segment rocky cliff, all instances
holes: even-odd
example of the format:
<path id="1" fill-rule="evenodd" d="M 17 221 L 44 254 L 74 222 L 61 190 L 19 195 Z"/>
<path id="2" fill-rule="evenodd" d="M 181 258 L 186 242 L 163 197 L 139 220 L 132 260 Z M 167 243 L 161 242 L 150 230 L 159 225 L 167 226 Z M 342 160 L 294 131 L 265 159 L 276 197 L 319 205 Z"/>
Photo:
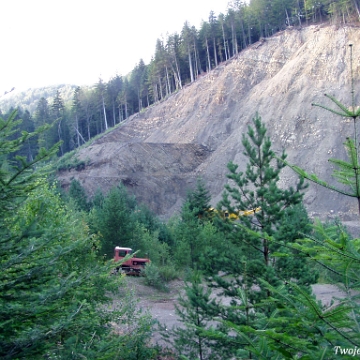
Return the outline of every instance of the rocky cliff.
<path id="1" fill-rule="evenodd" d="M 360 62 L 360 29 L 353 27 L 312 26 L 307 28 L 287 30 L 254 44 L 229 61 L 222 64 L 169 98 L 133 116 L 91 144 L 78 150 L 76 156 L 88 164 L 84 169 L 67 171 L 58 174 L 62 184 L 66 188 L 73 177 L 79 179 L 91 194 L 99 187 L 106 190 L 122 181 L 137 197 L 139 201 L 146 203 L 159 215 L 170 216 L 180 207 L 187 190 L 193 187 L 198 176 L 206 181 L 213 197 L 214 205 L 219 200 L 226 180 L 226 164 L 231 160 L 245 167 L 241 138 L 257 111 L 266 123 L 275 151 L 286 150 L 289 161 L 330 181 L 332 171 L 327 161 L 330 157 L 345 158 L 343 140 L 353 132 L 352 122 L 310 105 L 314 102 L 332 106 L 331 102 L 324 97 L 324 92 L 333 95 L 343 103 L 350 105 L 351 99 L 349 43 L 353 43 L 353 65 L 357 104 L 360 103 L 359 78 Z M 305 204 L 312 215 L 327 217 L 339 216 L 345 220 L 354 220 L 356 212 L 356 202 L 311 184 L 306 194 Z M 296 175 L 288 169 L 283 172 L 281 181 L 284 186 L 292 184 Z"/>

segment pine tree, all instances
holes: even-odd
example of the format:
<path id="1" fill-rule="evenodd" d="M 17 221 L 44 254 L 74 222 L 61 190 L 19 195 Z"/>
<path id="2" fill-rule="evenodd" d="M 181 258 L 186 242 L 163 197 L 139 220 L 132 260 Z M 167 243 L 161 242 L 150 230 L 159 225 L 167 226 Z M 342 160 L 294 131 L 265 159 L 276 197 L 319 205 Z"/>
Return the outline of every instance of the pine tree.
<path id="1" fill-rule="evenodd" d="M 51 119 L 50 110 L 48 102 L 45 98 L 41 98 L 38 102 L 36 109 L 35 116 L 35 123 L 36 127 L 44 126 L 48 124 L 51 124 Z M 53 131 L 49 132 L 40 132 L 39 137 L 39 142 L 38 146 L 39 148 L 44 147 L 48 149 L 49 148 L 56 143 L 56 138 L 57 137 L 53 136 Z"/>
<path id="2" fill-rule="evenodd" d="M 49 186 L 45 177 L 47 168 L 40 165 L 58 150 L 57 145 L 49 151 L 42 149 L 34 160 L 28 164 L 24 158 L 18 157 L 16 165 L 8 161 L 8 156 L 16 151 L 32 137 L 38 134 L 43 128 L 32 134 L 23 132 L 21 136 L 10 140 L 20 122 L 15 121 L 15 112 L 5 121 L 0 117 L 0 358 L 5 359 L 53 359 L 88 358 L 86 359 L 113 358 L 132 359 L 136 353 L 136 359 L 150 359 L 153 349 L 144 345 L 148 340 L 151 333 L 151 320 L 137 314 L 133 302 L 125 301 L 124 305 L 114 311 L 108 311 L 106 305 L 113 301 L 108 295 L 118 290 L 121 278 L 109 277 L 110 264 L 98 263 L 95 250 L 98 239 L 90 234 L 81 215 L 66 208 L 53 187 Z M 124 330 L 121 335 L 115 334 L 110 323 L 115 321 L 117 327 Z M 126 332 L 131 323 L 131 332 Z M 37 165 L 37 171 L 32 170 Z"/>
<path id="3" fill-rule="evenodd" d="M 52 116 L 53 120 L 56 124 L 57 128 L 58 141 L 60 141 L 60 154 L 62 155 L 69 150 L 70 147 L 68 143 L 69 141 L 69 133 L 67 125 L 65 121 L 65 108 L 64 103 L 59 90 L 57 90 L 51 107 L 52 111 Z"/>
<path id="4" fill-rule="evenodd" d="M 252 216 L 239 216 L 240 224 L 260 234 L 265 234 L 280 239 L 280 228 L 287 222 L 290 215 L 289 210 L 301 203 L 303 195 L 302 191 L 306 188 L 301 177 L 295 188 L 282 189 L 278 185 L 280 172 L 286 166 L 281 160 L 286 160 L 286 155 L 283 151 L 279 161 L 272 150 L 270 138 L 265 135 L 267 131 L 258 114 L 253 120 L 254 128 L 249 127 L 247 136 L 243 135 L 242 143 L 244 147 L 244 155 L 249 159 L 245 172 L 237 171 L 238 165 L 231 162 L 227 166 L 230 172 L 227 176 L 232 182 L 225 186 L 226 190 L 219 205 L 232 213 L 247 210 L 261 208 L 261 212 L 257 212 Z M 230 236 L 244 248 L 244 254 L 249 253 L 248 259 L 254 256 L 263 262 L 266 267 L 277 267 L 270 254 L 278 249 L 268 242 L 266 238 L 243 236 L 241 231 L 234 230 L 230 225 L 231 232 Z M 293 241 L 294 237 L 285 236 L 285 241 Z M 296 229 L 304 229 L 301 225 Z"/>
<path id="5" fill-rule="evenodd" d="M 75 202 L 76 209 L 80 211 L 88 211 L 89 209 L 89 204 L 87 196 L 85 190 L 81 185 L 79 181 L 75 179 L 74 178 L 71 182 L 69 191 L 69 195 L 71 199 Z"/>
<path id="6" fill-rule="evenodd" d="M 210 193 L 206 186 L 205 182 L 200 178 L 197 179 L 196 187 L 193 191 L 189 192 L 187 196 L 187 201 L 189 204 L 189 211 L 195 211 L 195 216 L 201 219 L 205 219 L 209 217 L 209 213 L 211 197 Z"/>
<path id="7" fill-rule="evenodd" d="M 188 193 L 181 210 L 181 219 L 176 229 L 176 233 L 174 234 L 175 244 L 175 253 L 174 255 L 175 261 L 179 267 L 183 267 L 198 268 L 200 259 L 207 247 L 207 240 L 201 235 L 204 225 L 209 218 L 210 200 L 209 192 L 206 188 L 203 180 L 199 179 L 197 181 L 196 188 Z"/>
<path id="8" fill-rule="evenodd" d="M 255 333 L 264 329 L 276 310 L 270 288 L 276 288 L 290 280 L 292 276 L 297 276 L 297 281 L 305 293 L 310 293 L 309 285 L 316 281 L 316 276 L 306 266 L 306 262 L 301 263 L 294 261 L 297 253 L 287 245 L 296 241 L 299 231 L 306 229 L 308 218 L 303 208 L 298 208 L 302 200 L 302 192 L 305 187 L 301 178 L 294 188 L 283 189 L 278 186 L 280 173 L 285 165 L 272 151 L 270 139 L 266 135 L 266 129 L 258 115 L 253 120 L 254 128 L 249 127 L 247 136 L 243 136 L 244 153 L 248 159 L 245 172 L 238 171 L 238 166 L 230 162 L 228 166 L 230 183 L 226 185 L 223 197 L 217 208 L 218 214 L 226 210 L 230 213 L 240 215 L 237 222 L 219 217 L 216 221 L 222 235 L 222 251 L 211 258 L 207 257 L 204 261 L 211 261 L 215 264 L 206 268 L 207 287 L 214 288 L 219 300 L 210 305 L 203 302 L 201 311 L 211 316 L 216 327 L 205 331 L 207 342 L 214 353 L 222 352 L 223 358 L 240 357 L 256 358 L 261 353 L 258 342 L 262 338 Z M 253 216 L 241 216 L 243 210 L 251 210 L 260 207 L 262 211 L 254 212 Z M 273 353 L 271 349 L 266 349 L 266 358 L 271 358 Z M 289 221 L 293 225 L 290 233 L 287 227 Z M 230 299 L 230 305 L 225 305 L 226 299 Z M 285 159 L 287 154 L 283 153 L 280 159 Z M 194 306 L 189 302 L 187 310 Z M 299 213 L 305 213 L 300 218 Z M 255 342 L 259 346 L 252 346 Z"/>
<path id="9" fill-rule="evenodd" d="M 224 359 L 223 354 L 215 354 L 215 352 L 210 353 L 209 341 L 205 334 L 206 330 L 211 326 L 212 314 L 202 309 L 211 307 L 214 301 L 211 297 L 211 290 L 205 286 L 202 281 L 202 274 L 197 271 L 193 271 L 189 276 L 189 282 L 185 283 L 184 296 L 181 295 L 178 299 L 178 303 L 176 306 L 176 313 L 182 323 L 187 327 L 180 327 L 169 329 L 162 327 L 162 334 L 164 339 L 170 343 L 178 355 L 191 359 L 198 359 L 202 360 L 209 359 Z"/>
<path id="10" fill-rule="evenodd" d="M 104 199 L 101 207 L 95 207 L 90 215 L 91 220 L 91 225 L 95 233 L 101 233 L 101 245 L 102 253 L 109 259 L 113 257 L 115 246 L 128 246 L 137 251 L 139 244 L 135 243 L 132 235 L 135 228 L 135 224 L 134 211 L 136 206 L 136 202 L 135 198 L 127 194 L 126 188 L 121 183 L 119 186 L 112 188 Z"/>
<path id="11" fill-rule="evenodd" d="M 72 115 L 74 119 L 73 122 L 71 131 L 70 131 L 73 135 L 74 147 L 80 147 L 80 145 L 86 142 L 82 134 L 81 123 L 80 125 L 83 111 L 80 99 L 81 88 L 80 87 L 76 87 L 74 91 L 72 105 Z"/>

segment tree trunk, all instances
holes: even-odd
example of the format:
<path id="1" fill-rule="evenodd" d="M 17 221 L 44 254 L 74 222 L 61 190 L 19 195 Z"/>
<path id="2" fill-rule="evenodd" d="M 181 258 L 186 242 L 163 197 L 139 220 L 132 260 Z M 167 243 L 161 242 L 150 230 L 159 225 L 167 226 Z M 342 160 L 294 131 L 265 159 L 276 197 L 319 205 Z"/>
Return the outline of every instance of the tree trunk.
<path id="1" fill-rule="evenodd" d="M 122 105 L 119 105 L 118 107 L 119 121 L 120 122 L 124 121 L 123 120 L 122 111 Z"/>
<path id="2" fill-rule="evenodd" d="M 359 22 L 360 20 L 360 13 L 358 5 L 356 1 L 357 0 L 353 0 L 354 4 L 354 6 L 356 10 L 358 17 Z"/>
<path id="3" fill-rule="evenodd" d="M 245 49 L 247 46 L 246 37 L 245 33 L 244 28 L 242 17 L 240 17 L 240 23 L 243 39 L 243 43 Z"/>
<path id="4" fill-rule="evenodd" d="M 176 77 L 177 77 L 180 89 L 182 89 L 181 75 L 180 72 L 177 60 L 176 55 L 174 55 L 176 70 Z"/>
<path id="5" fill-rule="evenodd" d="M 228 60 L 227 47 L 225 35 L 224 30 L 223 23 L 221 24 L 222 26 L 222 31 L 224 44 L 225 58 L 226 62 Z"/>
<path id="6" fill-rule="evenodd" d="M 190 72 L 191 82 L 194 82 L 194 75 L 192 62 L 191 55 L 190 47 L 188 44 L 188 54 L 189 64 Z"/>
<path id="7" fill-rule="evenodd" d="M 216 44 L 215 37 L 213 37 L 213 51 L 214 53 L 215 67 L 219 66 L 218 65 L 217 55 L 216 48 Z"/>
<path id="8" fill-rule="evenodd" d="M 125 117 L 127 120 L 128 116 L 128 107 L 127 100 L 124 105 L 125 107 Z"/>
<path id="9" fill-rule="evenodd" d="M 77 147 L 80 147 L 80 141 L 79 132 L 78 121 L 78 117 L 76 113 L 75 115 L 75 129 L 77 137 Z"/>
<path id="10" fill-rule="evenodd" d="M 238 54 L 238 46 L 237 42 L 235 29 L 234 24 L 232 21 L 231 25 L 232 33 L 233 56 Z"/>
<path id="11" fill-rule="evenodd" d="M 160 95 L 160 100 L 164 99 L 163 98 L 163 92 L 161 80 L 161 78 L 159 75 L 158 79 L 159 83 Z"/>
<path id="12" fill-rule="evenodd" d="M 208 70 L 210 73 L 211 69 L 211 66 L 210 57 L 208 43 L 207 38 L 205 38 L 206 44 L 207 55 L 208 65 Z"/>
<path id="13" fill-rule="evenodd" d="M 115 126 L 116 122 L 116 113 L 115 106 L 115 102 L 113 99 L 113 126 Z"/>
<path id="14" fill-rule="evenodd" d="M 169 77 L 168 70 L 167 66 L 165 66 L 166 77 L 167 83 L 167 94 L 170 95 L 171 93 L 171 86 Z"/>
<path id="15" fill-rule="evenodd" d="M 104 120 L 105 130 L 109 129 L 108 128 L 108 124 L 107 121 L 106 112 L 104 98 L 103 93 L 102 95 L 102 104 L 103 108 Z"/>
<path id="16" fill-rule="evenodd" d="M 87 116 L 87 122 L 86 120 L 87 124 L 87 128 L 88 138 L 88 142 L 90 139 L 90 120 Z"/>
<path id="17" fill-rule="evenodd" d="M 58 133 L 59 141 L 62 141 L 61 124 L 61 121 L 63 120 L 60 120 L 58 124 Z M 60 147 L 60 151 L 62 156 L 64 154 L 63 150 L 63 146 L 61 142 Z"/>

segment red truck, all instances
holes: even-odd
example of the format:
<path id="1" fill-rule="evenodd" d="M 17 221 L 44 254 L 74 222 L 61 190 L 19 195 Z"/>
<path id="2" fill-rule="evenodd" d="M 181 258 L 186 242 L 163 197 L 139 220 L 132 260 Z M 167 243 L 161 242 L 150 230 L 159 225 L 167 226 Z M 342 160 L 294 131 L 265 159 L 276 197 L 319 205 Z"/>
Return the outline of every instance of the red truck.
<path id="1" fill-rule="evenodd" d="M 120 270 L 126 274 L 131 275 L 140 275 L 140 274 L 144 269 L 146 264 L 151 262 L 150 261 L 150 260 L 146 258 L 139 258 L 133 257 L 122 263 L 121 266 L 116 267 L 116 271 L 119 272 Z M 121 260 L 126 256 L 133 253 L 132 249 L 127 247 L 122 247 L 116 246 L 115 249 L 114 261 L 117 262 Z"/>

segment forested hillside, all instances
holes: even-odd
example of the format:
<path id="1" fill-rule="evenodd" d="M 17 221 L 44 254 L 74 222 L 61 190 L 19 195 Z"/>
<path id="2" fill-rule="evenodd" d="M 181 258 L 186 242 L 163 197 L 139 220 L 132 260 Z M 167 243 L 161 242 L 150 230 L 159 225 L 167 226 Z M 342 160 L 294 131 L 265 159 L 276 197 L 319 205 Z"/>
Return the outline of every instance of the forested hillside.
<path id="1" fill-rule="evenodd" d="M 247 4 L 235 1 L 226 15 L 210 18 L 199 31 L 185 24 L 182 33 L 159 42 L 152 62 L 147 65 L 140 61 L 128 77 L 116 76 L 107 83 L 101 80 L 91 88 L 75 88 L 69 106 L 59 88 L 50 100 L 41 96 L 33 114 L 23 109 L 6 112 L 0 116 L 0 357 L 7 360 L 24 359 L 120 359 L 124 360 L 179 359 L 221 360 L 234 359 L 334 359 L 352 357 L 360 353 L 360 239 L 352 237 L 341 220 L 351 220 L 359 224 L 360 209 L 359 116 L 360 54 L 359 1 L 282 1 L 254 0 Z M 162 337 L 169 345 L 169 350 L 154 344 L 155 321 L 143 309 L 139 309 L 135 297 L 124 281 L 125 275 L 115 274 L 122 264 L 112 260 L 115 246 L 131 247 L 139 257 L 148 257 L 151 261 L 142 270 L 143 284 L 165 292 L 169 281 L 176 279 L 185 284 L 176 311 L 183 326 L 171 329 L 160 326 Z M 314 298 L 311 285 L 319 281 L 342 289 L 343 298 L 321 303 Z"/>
<path id="2" fill-rule="evenodd" d="M 179 33 L 168 34 L 165 38 L 158 39 L 151 62 L 146 65 L 141 58 L 129 74 L 116 74 L 107 82 L 101 79 L 95 84 L 89 84 L 89 87 L 78 87 L 70 85 L 31 90 L 12 96 L 12 92 L 0 98 L 0 108 L 5 115 L 12 108 L 19 107 L 21 112 L 30 111 L 25 116 L 29 118 L 35 128 L 45 123 L 51 123 L 58 119 L 58 130 L 45 141 L 49 146 L 60 140 L 64 141 L 59 156 L 80 146 L 93 137 L 107 130 L 135 113 L 140 112 L 153 104 L 159 103 L 188 84 L 195 81 L 219 65 L 237 56 L 240 52 L 261 40 L 260 44 L 267 38 L 281 31 L 295 27 L 299 29 L 308 25 L 326 22 L 338 25 L 353 24 L 358 22 L 360 15 L 358 0 L 331 1 L 327 0 L 313 1 L 278 0 L 274 1 L 262 0 L 253 0 L 248 3 L 235 0 L 230 3 L 226 14 L 216 14 L 212 11 L 208 17 L 208 21 L 204 21 L 199 29 L 185 21 L 183 27 Z M 32 149 L 32 157 L 37 149 Z"/>
<path id="3" fill-rule="evenodd" d="M 323 93 L 329 93 L 349 103 L 351 99 L 351 72 L 349 42 L 354 44 L 354 60 L 360 55 L 359 41 L 360 37 L 359 28 L 354 26 L 339 27 L 326 24 L 282 31 L 243 50 L 238 56 L 223 64 L 158 104 L 130 117 L 106 133 L 74 152 L 63 157 L 58 165 L 58 176 L 64 188 L 69 188 L 72 178 L 78 179 L 91 196 L 99 187 L 104 191 L 121 182 L 142 202 L 146 203 L 157 214 L 168 217 L 178 211 L 186 195 L 186 191 L 194 186 L 197 177 L 203 177 L 215 202 L 219 201 L 226 181 L 226 165 L 230 160 L 243 165 L 243 150 L 240 140 L 256 112 L 260 115 L 267 127 L 277 153 L 285 148 L 290 162 L 304 167 L 310 172 L 314 172 L 331 183 L 332 178 L 330 170 L 319 165 L 332 156 L 344 157 L 345 151 L 342 138 L 337 134 L 350 134 L 352 130 L 351 122 L 344 120 L 339 121 L 334 114 L 323 115 L 321 109 L 311 106 L 314 102 L 328 104 Z M 312 216 L 327 218 L 339 217 L 350 222 L 356 216 L 356 204 L 349 199 L 342 199 L 335 193 L 326 194 L 322 188 L 314 187 L 306 192 L 304 201 Z M 296 182 L 296 175 L 288 169 L 282 172 L 281 179 L 284 186 Z M 357 87 L 359 66 L 355 60 L 353 64 L 354 83 Z M 357 102 L 360 95 L 355 88 L 354 96 Z"/>
<path id="4" fill-rule="evenodd" d="M 0 108 L 3 114 L 4 113 L 8 112 L 12 109 L 19 108 L 23 111 L 28 111 L 31 115 L 35 115 L 39 102 L 41 98 L 45 98 L 47 100 L 48 104 L 52 104 L 58 90 L 61 94 L 64 104 L 71 105 L 73 94 L 76 87 L 75 85 L 70 85 L 60 84 L 58 85 L 50 86 L 39 88 L 30 88 L 24 91 L 16 91 L 16 89 L 0 97 Z"/>

